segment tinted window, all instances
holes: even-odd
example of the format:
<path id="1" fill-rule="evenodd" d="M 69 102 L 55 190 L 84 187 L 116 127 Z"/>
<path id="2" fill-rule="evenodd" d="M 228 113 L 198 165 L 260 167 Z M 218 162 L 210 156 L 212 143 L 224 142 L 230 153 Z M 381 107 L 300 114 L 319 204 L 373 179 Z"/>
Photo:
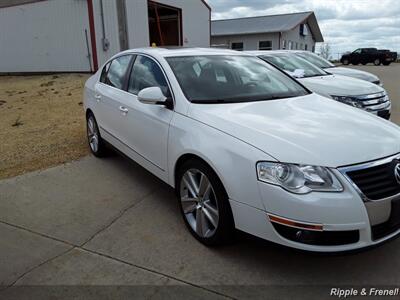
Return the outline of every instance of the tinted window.
<path id="1" fill-rule="evenodd" d="M 166 97 L 170 96 L 168 85 L 166 80 L 162 71 L 158 65 L 155 61 L 147 57 L 143 56 L 137 56 L 129 80 L 128 91 L 136 95 L 143 89 L 150 87 L 160 87 L 163 93 Z"/>
<path id="2" fill-rule="evenodd" d="M 304 77 L 320 76 L 329 75 L 326 72 L 301 58 L 296 55 L 277 54 L 275 55 L 265 55 L 261 56 L 261 58 L 273 64 L 283 70 L 289 73 L 293 73 L 294 71 L 299 69 L 304 70 Z"/>
<path id="3" fill-rule="evenodd" d="M 124 81 L 124 77 L 127 71 L 131 57 L 131 55 L 126 55 L 117 58 L 112 61 L 102 82 L 111 86 L 121 89 L 123 88 Z M 105 70 L 102 71 L 105 72 Z M 102 76 L 103 78 L 103 73 Z"/>
<path id="4" fill-rule="evenodd" d="M 109 69 L 111 62 L 110 62 L 106 64 L 103 69 L 101 74 L 100 81 L 100 82 L 105 83 L 106 81 L 107 73 Z"/>
<path id="5" fill-rule="evenodd" d="M 301 57 L 320 68 L 329 68 L 334 67 L 336 66 L 323 58 L 313 53 L 307 52 L 300 52 L 302 53 L 297 53 L 295 54 Z M 307 45 L 306 43 L 306 47 L 307 49 Z"/>
<path id="6" fill-rule="evenodd" d="M 249 102 L 301 96 L 309 93 L 295 81 L 259 59 L 255 57 L 243 56 L 228 56 L 213 55 L 209 56 L 171 57 L 167 59 L 180 85 L 188 100 L 197 103 Z"/>

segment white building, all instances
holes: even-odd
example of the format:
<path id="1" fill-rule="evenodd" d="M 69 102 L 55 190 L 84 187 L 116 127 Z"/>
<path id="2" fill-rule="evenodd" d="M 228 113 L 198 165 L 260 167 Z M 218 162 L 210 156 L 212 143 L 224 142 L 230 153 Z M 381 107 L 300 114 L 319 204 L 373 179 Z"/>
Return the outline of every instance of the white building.
<path id="1" fill-rule="evenodd" d="M 315 51 L 315 43 L 324 41 L 316 18 L 314 12 L 304 12 L 302 13 L 297 13 L 255 17 L 243 18 L 212 21 L 211 42 L 213 47 L 229 48 L 236 50 L 262 50 L 293 49 Z"/>
<path id="2" fill-rule="evenodd" d="M 95 70 L 110 57 L 120 51 L 130 48 L 145 47 L 153 45 L 166 46 L 210 47 L 210 33 L 211 9 L 204 0 L 158 0 L 154 1 L 142 0 L 0 0 L 0 73 L 27 72 L 89 72 Z"/>

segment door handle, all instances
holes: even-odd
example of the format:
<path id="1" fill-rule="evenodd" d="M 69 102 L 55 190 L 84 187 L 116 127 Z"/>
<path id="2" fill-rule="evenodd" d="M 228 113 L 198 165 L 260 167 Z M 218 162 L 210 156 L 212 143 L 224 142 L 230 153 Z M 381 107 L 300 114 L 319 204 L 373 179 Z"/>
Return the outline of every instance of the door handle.
<path id="1" fill-rule="evenodd" d="M 97 94 L 95 94 L 94 98 L 95 98 L 98 103 L 101 99 L 101 95 Z"/>
<path id="2" fill-rule="evenodd" d="M 127 114 L 129 110 L 125 107 L 121 106 L 120 105 L 119 109 L 122 113 Z"/>

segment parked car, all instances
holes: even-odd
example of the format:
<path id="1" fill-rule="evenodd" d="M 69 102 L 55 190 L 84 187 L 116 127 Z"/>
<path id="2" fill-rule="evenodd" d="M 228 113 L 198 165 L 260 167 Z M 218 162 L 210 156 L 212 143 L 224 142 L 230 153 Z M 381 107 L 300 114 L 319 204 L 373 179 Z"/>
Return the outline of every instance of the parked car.
<path id="1" fill-rule="evenodd" d="M 350 53 L 347 53 L 342 56 L 340 61 L 345 65 L 351 64 L 356 65 L 360 64 L 360 63 L 364 65 L 368 63 L 374 63 L 374 65 L 378 65 L 382 64 L 387 66 L 392 62 L 396 61 L 397 57 L 397 52 L 392 52 L 388 50 L 379 50 L 376 48 L 360 48 Z"/>
<path id="2" fill-rule="evenodd" d="M 339 75 L 330 74 L 305 60 L 292 52 L 282 51 L 249 51 L 248 53 L 258 57 L 276 66 L 297 79 L 305 86 L 311 90 L 321 95 L 358 108 L 377 115 L 386 119 L 390 119 L 391 109 L 391 102 L 385 90 L 379 86 L 366 81 Z"/>
<path id="3" fill-rule="evenodd" d="M 347 76 L 371 82 L 372 83 L 377 84 L 382 86 L 380 79 L 375 75 L 364 71 L 348 68 L 337 66 L 327 60 L 316 54 L 308 51 L 294 50 L 287 50 L 292 52 L 311 63 L 320 68 L 331 74 Z"/>
<path id="4" fill-rule="evenodd" d="M 255 57 L 231 50 L 205 49 L 157 49 L 130 49 L 113 57 L 85 83 L 84 106 L 87 122 L 88 141 L 93 155 L 100 157 L 106 153 L 106 144 L 112 145 L 176 190 L 183 219 L 192 235 L 206 245 L 220 244 L 231 240 L 235 228 L 276 243 L 305 250 L 327 252 L 357 249 L 379 244 L 399 234 L 400 224 L 400 185 L 399 126 L 360 110 L 331 100 L 314 93 L 277 68 Z"/>

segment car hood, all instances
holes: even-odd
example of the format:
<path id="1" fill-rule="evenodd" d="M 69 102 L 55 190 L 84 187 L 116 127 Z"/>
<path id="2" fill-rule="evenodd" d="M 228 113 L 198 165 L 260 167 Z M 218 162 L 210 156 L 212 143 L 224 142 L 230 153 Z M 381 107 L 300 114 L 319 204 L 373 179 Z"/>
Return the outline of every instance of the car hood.
<path id="1" fill-rule="evenodd" d="M 324 69 L 329 73 L 331 73 L 337 75 L 341 75 L 355 78 L 371 82 L 375 82 L 379 81 L 379 78 L 375 75 L 368 72 L 342 67 L 335 67 L 331 68 Z"/>
<path id="2" fill-rule="evenodd" d="M 330 75 L 326 76 L 320 76 L 316 77 L 300 78 L 296 80 L 298 80 L 309 89 L 321 95 L 328 97 L 332 95 L 339 96 L 356 96 L 384 92 L 383 88 L 375 84 L 362 80 L 345 76 L 339 75 Z"/>
<path id="3" fill-rule="evenodd" d="M 349 165 L 374 160 L 395 154 L 400 152 L 400 130 L 398 126 L 390 122 L 363 111 L 315 94 L 311 94 L 306 96 L 286 99 L 232 104 L 192 104 L 188 116 L 191 118 L 213 127 L 253 146 L 282 162 L 335 167 Z"/>

